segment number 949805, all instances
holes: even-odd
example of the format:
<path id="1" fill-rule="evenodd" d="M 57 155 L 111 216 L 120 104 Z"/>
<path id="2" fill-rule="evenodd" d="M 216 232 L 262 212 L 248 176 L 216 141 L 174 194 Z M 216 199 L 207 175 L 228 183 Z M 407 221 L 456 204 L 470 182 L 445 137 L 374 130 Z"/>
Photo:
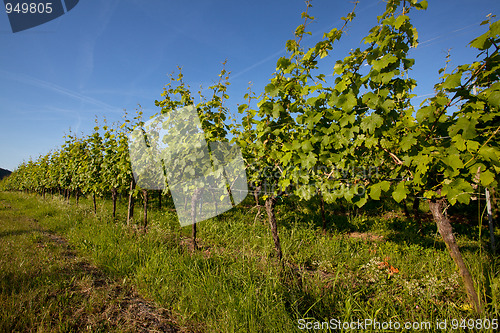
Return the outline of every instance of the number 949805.
<path id="1" fill-rule="evenodd" d="M 488 330 L 492 329 L 496 331 L 499 327 L 498 319 L 490 319 L 469 319 L 468 320 L 464 319 L 451 319 L 451 327 L 453 330 L 460 329 L 483 330 L 483 329 Z"/>
<path id="2" fill-rule="evenodd" d="M 49 14 L 52 13 L 52 3 L 33 3 L 35 2 L 28 3 L 17 3 L 14 5 L 11 3 L 5 3 L 5 7 L 7 14 L 15 13 L 24 14 L 41 14 L 45 13 Z"/>

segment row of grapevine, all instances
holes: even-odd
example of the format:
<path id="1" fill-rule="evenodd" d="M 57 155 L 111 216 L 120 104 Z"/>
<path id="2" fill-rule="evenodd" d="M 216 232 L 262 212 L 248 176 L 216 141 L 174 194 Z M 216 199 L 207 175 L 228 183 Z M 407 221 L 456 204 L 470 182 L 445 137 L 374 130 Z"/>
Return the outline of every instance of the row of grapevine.
<path id="1" fill-rule="evenodd" d="M 500 54 L 500 21 L 485 20 L 489 30 L 469 44 L 479 52 L 474 62 L 460 66 L 450 73 L 443 69 L 441 82 L 435 85 L 436 94 L 417 107 L 412 104 L 412 91 L 417 83 L 410 75 L 415 61 L 409 57 L 410 50 L 418 46 L 418 34 L 410 19 L 410 11 L 426 9 L 428 2 L 390 0 L 377 23 L 362 41 L 364 46 L 352 50 L 345 58 L 338 60 L 330 72 L 323 71 L 322 60 L 331 58 L 335 43 L 341 40 L 348 25 L 356 19 L 354 10 L 345 17 L 343 27 L 326 32 L 321 40 L 312 47 L 304 48 L 301 43 L 304 36 L 310 34 L 305 28 L 315 19 L 306 11 L 301 15 L 305 22 L 295 30 L 295 39 L 286 42 L 287 55 L 278 59 L 276 71 L 262 93 L 257 97 L 251 91 L 245 95 L 246 102 L 238 107 L 243 119 L 238 126 L 229 124 L 229 112 L 226 105 L 229 74 L 223 68 L 218 82 L 211 86 L 212 96 L 206 98 L 199 92 L 200 100 L 197 104 L 181 72 L 164 88 L 163 100 L 155 102 L 163 114 L 180 107 L 194 105 L 198 113 L 207 143 L 230 141 L 227 134 L 232 133 L 232 141 L 241 148 L 246 164 L 247 177 L 259 205 L 258 192 L 262 191 L 271 232 L 278 259 L 283 259 L 275 207 L 278 197 L 292 195 L 299 200 L 308 200 L 318 194 L 325 222 L 325 203 L 346 202 L 362 207 L 368 202 L 388 197 L 399 203 L 409 198 L 426 200 L 440 233 L 460 271 L 471 304 L 481 313 L 482 307 L 469 272 L 462 258 L 445 211 L 448 205 L 467 204 L 477 195 L 478 186 L 498 188 L 500 168 L 500 147 L 498 137 L 500 129 Z M 147 190 L 135 187 L 129 162 L 127 136 L 135 125 L 145 125 L 138 116 L 135 123 L 126 122 L 120 130 L 103 126 L 103 136 L 97 127 L 91 136 L 84 138 L 69 136 L 60 150 L 21 165 L 6 181 L 7 188 L 36 191 L 56 190 L 95 196 L 110 194 L 115 204 L 118 192 L 129 194 L 129 217 L 133 215 L 133 197 L 141 191 L 147 208 Z M 179 158 L 175 169 L 182 173 L 189 168 L 189 159 Z M 191 215 L 195 222 L 196 204 L 201 193 L 193 193 L 191 200 Z M 196 223 L 193 223 L 193 247 L 196 248 Z"/>
<path id="2" fill-rule="evenodd" d="M 65 136 L 65 142 L 60 149 L 20 165 L 17 169 L 4 183 L 3 187 L 8 190 L 22 190 L 39 193 L 45 197 L 46 192 L 62 194 L 69 201 L 71 193 L 75 196 L 77 204 L 80 195 L 93 196 L 94 212 L 97 212 L 96 197 L 111 196 L 113 203 L 113 219 L 116 215 L 116 202 L 119 194 L 129 196 L 129 201 L 126 224 L 130 224 L 134 213 L 134 200 L 141 193 L 144 205 L 144 231 L 147 226 L 148 187 L 140 188 L 133 176 L 129 153 L 129 134 L 137 127 L 143 127 L 142 112 L 138 112 L 137 116 L 131 121 L 127 119 L 120 125 L 112 128 L 106 124 L 99 126 L 97 122 L 92 135 L 80 137 L 71 133 Z M 204 137 L 207 143 L 228 142 L 226 138 L 230 125 L 226 124 L 229 114 L 224 104 L 227 99 L 228 74 L 223 67 L 218 82 L 208 88 L 213 94 L 207 98 L 199 92 L 200 102 L 195 106 L 204 131 Z M 172 76 L 163 93 L 164 99 L 155 103 L 161 108 L 161 114 L 167 114 L 170 110 L 195 104 L 190 88 L 183 80 L 183 75 L 180 68 L 177 77 Z M 193 160 L 177 157 L 174 169 L 184 172 Z M 183 140 L 183 136 L 172 133 L 171 136 L 180 138 L 171 144 L 188 146 Z M 193 246 L 196 247 L 196 224 L 193 224 Z M 167 189 L 158 195 L 160 201 L 162 194 L 169 194 Z M 147 158 L 150 154 L 143 154 L 143 158 Z M 160 170 L 155 170 L 157 177 Z M 159 180 L 152 178 L 152 183 Z"/>
<path id="3" fill-rule="evenodd" d="M 500 166 L 500 149 L 498 135 L 500 128 L 500 88 L 499 21 L 493 23 L 488 19 L 489 30 L 471 42 L 470 46 L 478 50 L 477 61 L 459 66 L 451 74 L 442 69 L 442 81 L 435 85 L 435 96 L 426 100 L 417 109 L 411 104 L 412 92 L 417 83 L 409 74 L 415 60 L 408 57 L 409 50 L 418 46 L 418 35 L 408 16 L 411 10 L 427 9 L 427 1 L 388 1 L 385 13 L 378 17 L 378 23 L 363 40 L 365 48 L 352 50 L 346 58 L 337 61 L 331 73 L 318 72 L 319 64 L 333 49 L 334 43 L 341 39 L 345 28 L 355 17 L 354 11 L 344 18 L 344 27 L 327 32 L 315 46 L 305 49 L 300 44 L 309 22 L 315 19 L 305 11 L 302 16 L 305 22 L 296 29 L 296 38 L 287 42 L 288 56 L 280 58 L 277 63 L 277 70 L 258 101 L 256 110 L 245 104 L 240 106 L 240 112 L 246 115 L 243 122 L 243 135 L 238 136 L 239 143 L 256 167 L 251 178 L 258 184 L 264 183 L 269 191 L 265 192 L 266 208 L 278 258 L 282 256 L 274 209 L 277 197 L 290 190 L 300 199 L 307 200 L 317 194 L 326 202 L 345 200 L 361 208 L 369 200 L 378 200 L 386 194 L 398 202 L 410 198 L 426 198 L 441 235 L 460 271 L 471 303 L 480 312 L 482 308 L 475 290 L 471 276 L 462 258 L 445 211 L 448 204 L 467 203 L 475 196 L 478 185 L 494 188 L 498 186 Z M 346 176 L 346 172 L 353 164 L 362 171 Z M 262 172 L 263 168 L 271 167 L 273 172 Z M 334 83 L 327 77 L 333 74 Z"/>
<path id="4" fill-rule="evenodd" d="M 44 197 L 47 192 L 53 193 L 58 192 L 69 200 L 71 192 L 75 195 L 78 204 L 79 195 L 91 195 L 94 199 L 94 209 L 96 209 L 95 200 L 96 196 L 101 196 L 108 193 L 124 192 L 132 177 L 128 155 L 128 149 L 126 132 L 106 126 L 102 127 L 104 135 L 99 132 L 100 128 L 96 126 L 92 135 L 81 138 L 71 133 L 66 135 L 64 144 L 60 149 L 39 157 L 36 161 L 31 160 L 20 165 L 3 186 L 7 189 L 14 189 L 40 193 Z"/>

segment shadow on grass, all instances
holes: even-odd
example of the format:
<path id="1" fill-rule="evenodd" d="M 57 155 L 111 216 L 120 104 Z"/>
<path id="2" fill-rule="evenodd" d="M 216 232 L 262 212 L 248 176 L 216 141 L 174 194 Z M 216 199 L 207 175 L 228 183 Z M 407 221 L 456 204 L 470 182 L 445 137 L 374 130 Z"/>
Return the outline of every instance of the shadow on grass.
<path id="1" fill-rule="evenodd" d="M 26 234 L 30 234 L 35 232 L 39 232 L 40 230 L 33 229 L 31 230 L 16 230 L 4 231 L 0 232 L 0 238 L 2 238 L 12 236 L 16 236 Z"/>
<path id="2" fill-rule="evenodd" d="M 385 239 L 400 245 L 404 244 L 420 246 L 424 248 L 432 248 L 440 250 L 446 250 L 446 246 L 440 239 L 436 225 L 428 213 L 420 212 L 419 221 L 412 217 L 406 217 L 400 207 L 394 203 L 369 202 L 361 209 L 351 204 L 343 203 L 325 204 L 326 231 L 338 233 L 371 233 L 383 235 Z M 318 231 L 323 229 L 323 220 L 320 208 L 320 201 L 316 198 L 306 201 L 293 201 L 297 198 L 290 197 L 285 199 L 277 205 L 277 214 L 280 227 L 288 230 L 299 227 L 312 227 Z M 467 211 L 460 215 L 461 210 L 456 208 L 450 218 L 455 235 L 460 235 L 472 241 L 464 244 L 459 241 L 460 249 L 466 252 L 476 252 L 480 250 L 477 217 L 475 222 Z M 488 232 L 487 225 L 483 222 L 482 240 L 487 244 Z"/>

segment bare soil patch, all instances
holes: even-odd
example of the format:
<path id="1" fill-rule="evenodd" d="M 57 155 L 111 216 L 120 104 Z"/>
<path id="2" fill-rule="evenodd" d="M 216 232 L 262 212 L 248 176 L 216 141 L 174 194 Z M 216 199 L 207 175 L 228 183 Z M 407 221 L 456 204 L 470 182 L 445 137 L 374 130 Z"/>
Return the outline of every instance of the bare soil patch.
<path id="1" fill-rule="evenodd" d="M 73 276 L 71 283 L 65 293 L 76 293 L 88 302 L 83 302 L 80 307 L 73 309 L 73 313 L 82 329 L 91 331 L 96 327 L 107 326 L 130 332 L 177 332 L 181 331 L 171 318 L 168 310 L 160 307 L 142 297 L 130 286 L 109 278 L 98 268 L 79 256 L 63 237 L 44 231 L 44 240 L 39 242 L 39 246 L 47 246 L 49 242 L 63 249 L 62 254 L 68 262 L 66 268 L 68 274 Z"/>

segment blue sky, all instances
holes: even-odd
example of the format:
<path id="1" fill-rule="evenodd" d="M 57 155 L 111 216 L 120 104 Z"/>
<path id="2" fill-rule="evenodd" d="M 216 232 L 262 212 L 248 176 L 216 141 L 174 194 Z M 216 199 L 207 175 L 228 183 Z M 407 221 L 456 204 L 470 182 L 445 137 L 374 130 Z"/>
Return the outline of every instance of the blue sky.
<path id="1" fill-rule="evenodd" d="M 238 104 L 243 103 L 249 82 L 253 83 L 253 90 L 259 94 L 275 71 L 277 59 L 285 54 L 284 43 L 293 37 L 294 29 L 303 22 L 299 15 L 305 8 L 304 0 L 245 1 L 213 0 L 179 1 L 153 0 L 144 1 L 136 0 L 82 0 L 73 10 L 54 20 L 34 28 L 12 34 L 6 12 L 0 12 L 0 137 L 0 167 L 13 170 L 24 160 L 44 154 L 61 146 L 64 134 L 71 128 L 72 132 L 90 134 L 94 125 L 95 116 L 107 118 L 109 122 L 121 120 L 125 108 L 131 115 L 141 105 L 147 118 L 159 111 L 155 104 L 168 80 L 168 75 L 181 65 L 187 83 L 196 91 L 200 85 L 206 87 L 217 81 L 223 60 L 227 59 L 226 69 L 231 72 L 228 105 L 235 115 Z M 419 33 L 420 45 L 409 54 L 417 61 L 411 74 L 417 81 L 415 105 L 431 95 L 438 78 L 438 69 L 444 66 L 447 50 L 451 49 L 450 69 L 459 64 L 473 62 L 476 54 L 467 45 L 473 38 L 486 31 L 486 27 L 478 25 L 489 13 L 498 14 L 500 4 L 499 0 L 429 0 L 428 10 L 414 13 L 412 21 Z M 376 22 L 376 16 L 382 13 L 386 3 L 376 0 L 361 0 L 356 11 L 357 16 L 348 29 L 348 34 L 334 49 L 322 68 L 326 74 L 332 73 L 334 60 L 343 58 L 351 48 L 360 47 L 361 40 Z M 305 45 L 314 45 L 327 30 L 343 25 L 340 19 L 352 9 L 353 4 L 346 0 L 314 0 L 309 13 L 317 18 L 308 28 L 314 34 L 304 40 Z"/>

